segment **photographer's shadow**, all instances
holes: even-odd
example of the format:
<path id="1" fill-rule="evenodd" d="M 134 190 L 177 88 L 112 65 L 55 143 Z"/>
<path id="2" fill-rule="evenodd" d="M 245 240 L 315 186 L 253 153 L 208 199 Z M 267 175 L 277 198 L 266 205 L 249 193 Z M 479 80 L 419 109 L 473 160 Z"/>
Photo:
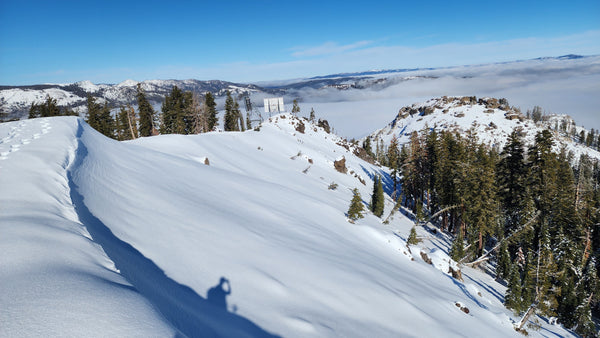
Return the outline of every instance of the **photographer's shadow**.
<path id="1" fill-rule="evenodd" d="M 227 303 L 226 298 L 231 292 L 231 287 L 229 281 L 225 277 L 221 277 L 219 283 L 207 291 L 207 301 L 212 305 L 220 309 L 227 311 Z"/>

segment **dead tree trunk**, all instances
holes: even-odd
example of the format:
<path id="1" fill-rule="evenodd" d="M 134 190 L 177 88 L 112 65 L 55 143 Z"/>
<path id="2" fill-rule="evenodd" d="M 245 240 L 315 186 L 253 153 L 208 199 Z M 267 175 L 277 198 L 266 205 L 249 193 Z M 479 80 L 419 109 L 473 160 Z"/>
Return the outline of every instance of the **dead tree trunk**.
<path id="1" fill-rule="evenodd" d="M 129 111 L 127 113 L 128 123 L 132 139 L 136 139 L 136 138 L 133 127 L 132 121 L 132 117 L 135 118 L 135 112 L 133 108 L 131 107 L 129 107 Z"/>
<path id="2" fill-rule="evenodd" d="M 447 216 L 445 213 L 445 212 L 455 208 L 459 206 L 460 205 L 452 205 L 440 210 L 431 216 L 425 223 L 429 222 L 433 220 L 443 213 L 443 218 L 441 230 L 444 231 L 447 225 L 448 219 L 447 221 Z"/>
<path id="3" fill-rule="evenodd" d="M 473 261 L 468 263 L 465 263 L 465 265 L 472 266 L 480 263 L 488 259 L 488 255 L 496 250 L 500 247 L 502 243 L 508 240 L 517 234 L 529 227 L 534 220 L 540 215 L 540 211 L 538 211 L 528 222 L 519 229 L 518 229 L 511 234 L 500 241 L 489 251 L 484 254 Z M 461 264 L 463 263 L 466 257 L 462 259 L 457 263 Z"/>
<path id="4" fill-rule="evenodd" d="M 519 331 L 522 330 L 523 325 L 526 323 L 531 315 L 534 314 L 535 310 L 537 306 L 537 301 L 531 305 L 525 314 L 521 319 L 515 326 L 515 330 Z"/>

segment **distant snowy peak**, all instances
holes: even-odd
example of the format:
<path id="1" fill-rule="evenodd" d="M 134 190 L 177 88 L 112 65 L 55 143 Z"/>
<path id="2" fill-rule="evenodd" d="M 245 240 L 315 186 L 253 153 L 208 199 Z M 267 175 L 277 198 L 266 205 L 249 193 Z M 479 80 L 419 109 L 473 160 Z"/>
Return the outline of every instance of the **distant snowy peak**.
<path id="1" fill-rule="evenodd" d="M 133 87 L 137 86 L 138 82 L 130 79 L 128 79 L 116 85 L 116 87 Z"/>
<path id="2" fill-rule="evenodd" d="M 499 148 L 503 147 L 513 130 L 519 130 L 526 144 L 533 144 L 535 135 L 545 129 L 550 129 L 553 133 L 555 141 L 555 150 L 559 151 L 563 146 L 575 155 L 576 160 L 580 154 L 585 153 L 594 158 L 600 159 L 600 152 L 575 141 L 579 134 L 584 128 L 576 126 L 575 122 L 569 115 L 546 115 L 537 123 L 525 115 L 517 108 L 510 106 L 509 102 L 504 99 L 490 98 L 478 98 L 474 96 L 458 97 L 448 97 L 444 96 L 401 108 L 396 116 L 387 126 L 372 133 L 369 137 L 375 140 L 382 140 L 387 146 L 395 135 L 401 145 L 410 142 L 411 133 L 429 130 L 457 132 L 464 136 L 468 130 L 474 132 L 479 141 L 490 146 Z"/>
<path id="3" fill-rule="evenodd" d="M 95 93 L 99 91 L 100 90 L 99 86 L 96 85 L 91 82 L 91 81 L 86 80 L 84 81 L 80 81 L 73 84 L 79 87 L 85 91 L 91 93 Z"/>

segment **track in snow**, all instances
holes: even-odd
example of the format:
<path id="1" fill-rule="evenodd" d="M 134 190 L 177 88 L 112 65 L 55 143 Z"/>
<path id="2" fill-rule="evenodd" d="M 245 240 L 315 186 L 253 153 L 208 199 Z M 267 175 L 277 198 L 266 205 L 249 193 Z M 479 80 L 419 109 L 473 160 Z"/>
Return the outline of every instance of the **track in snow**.
<path id="1" fill-rule="evenodd" d="M 33 123 L 33 122 L 28 125 L 26 122 L 22 121 L 17 124 L 17 126 L 11 127 L 9 134 L 0 140 L 0 160 L 6 160 L 12 154 L 20 150 L 24 146 L 30 144 L 35 139 L 39 139 L 43 134 L 47 134 L 52 127 L 47 119 L 41 119 L 39 125 Z M 32 132 L 28 129 L 28 133 L 33 135 L 29 138 L 23 135 L 24 130 L 22 129 L 26 126 L 40 132 Z"/>

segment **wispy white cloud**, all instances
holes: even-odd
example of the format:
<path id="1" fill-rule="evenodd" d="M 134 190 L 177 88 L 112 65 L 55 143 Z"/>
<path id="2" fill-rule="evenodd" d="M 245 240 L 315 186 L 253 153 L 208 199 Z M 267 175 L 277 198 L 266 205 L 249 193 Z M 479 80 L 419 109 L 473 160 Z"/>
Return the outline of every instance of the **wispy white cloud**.
<path id="1" fill-rule="evenodd" d="M 295 57 L 309 57 L 326 55 L 337 54 L 353 50 L 359 49 L 366 46 L 371 45 L 374 41 L 364 40 L 350 44 L 340 45 L 335 42 L 327 42 L 323 44 L 318 46 L 308 47 L 295 47 L 291 49 L 296 51 L 290 54 Z"/>

